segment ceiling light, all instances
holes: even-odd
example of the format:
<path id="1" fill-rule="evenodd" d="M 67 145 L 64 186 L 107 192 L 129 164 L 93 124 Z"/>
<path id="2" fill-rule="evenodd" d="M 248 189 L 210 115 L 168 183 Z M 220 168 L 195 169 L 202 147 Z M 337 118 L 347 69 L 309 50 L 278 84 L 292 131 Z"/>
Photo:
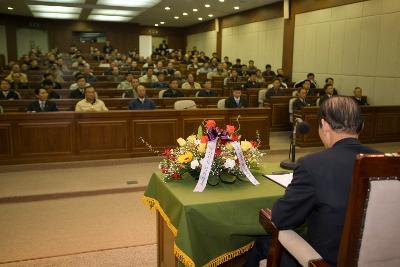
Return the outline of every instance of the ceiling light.
<path id="1" fill-rule="evenodd" d="M 172 9 L 171 8 L 167 6 L 163 9 L 168 10 Z"/>
<path id="2" fill-rule="evenodd" d="M 196 9 L 193 9 L 193 12 L 198 12 L 198 9 L 194 8 Z"/>
<path id="3" fill-rule="evenodd" d="M 208 17 L 213 17 L 213 14 L 209 14 Z"/>
<path id="4" fill-rule="evenodd" d="M 166 23 L 162 21 L 161 23 L 160 21 L 160 24 L 164 24 Z"/>
<path id="5" fill-rule="evenodd" d="M 224 0 L 219 0 L 219 2 L 224 2 Z"/>
<path id="6" fill-rule="evenodd" d="M 158 27 L 160 25 L 156 23 L 154 26 Z"/>
<path id="7" fill-rule="evenodd" d="M 79 19 L 80 14 L 75 14 L 57 13 L 39 12 L 32 12 L 33 16 L 36 17 L 44 18 L 59 19 Z"/>
<path id="8" fill-rule="evenodd" d="M 112 15 L 129 16 L 133 16 L 138 14 L 140 12 L 129 10 L 122 10 L 104 9 L 93 9 L 91 13 L 91 14 L 106 15 Z"/>
<path id="9" fill-rule="evenodd" d="M 209 8 L 211 6 L 208 4 L 203 5 L 207 8 Z"/>
<path id="10" fill-rule="evenodd" d="M 204 19 L 201 17 L 199 17 L 198 20 L 202 21 Z"/>
<path id="11" fill-rule="evenodd" d="M 189 14 L 185 12 L 182 13 L 183 16 L 187 16 Z"/>
<path id="12" fill-rule="evenodd" d="M 179 19 L 179 16 L 175 16 L 174 19 Z"/>
<path id="13" fill-rule="evenodd" d="M 106 5 L 115 6 L 134 7 L 151 7 L 159 3 L 162 0 L 128 0 L 130 1 L 122 0 L 97 0 L 97 5 Z"/>
<path id="14" fill-rule="evenodd" d="M 28 5 L 31 11 L 34 12 L 40 12 L 59 13 L 80 13 L 82 9 L 82 8 L 75 7 L 57 6 L 36 5 L 35 5 Z"/>
<path id="15" fill-rule="evenodd" d="M 239 6 L 235 6 L 234 8 L 235 10 L 239 10 Z"/>
<path id="16" fill-rule="evenodd" d="M 85 3 L 85 0 L 51 0 L 53 1 L 47 0 L 35 0 L 33 1 L 46 2 L 61 3 L 73 3 L 71 4 L 81 3 L 81 4 Z"/>
<path id="17" fill-rule="evenodd" d="M 9 10 L 13 10 L 15 8 L 11 7 L 6 8 Z"/>
<path id="18" fill-rule="evenodd" d="M 118 16 L 99 15 L 98 15 L 89 15 L 88 18 L 88 20 L 105 21 L 128 21 L 132 19 L 132 17 Z"/>

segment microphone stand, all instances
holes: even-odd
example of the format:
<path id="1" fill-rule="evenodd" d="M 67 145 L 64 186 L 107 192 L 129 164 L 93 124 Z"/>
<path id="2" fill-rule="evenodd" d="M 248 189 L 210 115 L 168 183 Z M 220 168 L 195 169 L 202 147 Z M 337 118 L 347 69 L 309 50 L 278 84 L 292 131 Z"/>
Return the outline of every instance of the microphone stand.
<path id="1" fill-rule="evenodd" d="M 285 160 L 280 163 L 280 167 L 284 169 L 293 170 L 295 169 L 297 165 L 296 160 L 296 136 L 298 120 L 296 118 L 295 121 L 293 125 L 292 136 L 289 151 L 289 160 Z"/>

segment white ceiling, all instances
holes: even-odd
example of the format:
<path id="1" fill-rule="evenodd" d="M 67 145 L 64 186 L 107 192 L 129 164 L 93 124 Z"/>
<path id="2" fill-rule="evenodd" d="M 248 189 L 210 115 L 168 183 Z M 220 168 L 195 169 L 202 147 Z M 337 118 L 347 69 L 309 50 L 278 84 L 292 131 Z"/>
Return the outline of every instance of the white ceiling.
<path id="1" fill-rule="evenodd" d="M 219 2 L 223 0 L 0 0 L 0 13 L 37 17 L 43 17 L 53 19 L 97 20 L 102 21 L 122 21 L 136 23 L 143 25 L 153 26 L 157 24 L 161 27 L 182 27 L 197 24 L 206 21 L 258 7 L 276 2 L 280 2 L 283 0 L 226 0 Z M 170 10 L 164 8 L 169 6 Z M 195 13 L 193 9 L 199 10 Z M 186 12 L 186 17 L 182 14 Z M 180 19 L 175 19 L 176 15 Z M 236 10 L 234 7 L 240 7 Z M 211 7 L 204 7 L 208 5 Z"/>

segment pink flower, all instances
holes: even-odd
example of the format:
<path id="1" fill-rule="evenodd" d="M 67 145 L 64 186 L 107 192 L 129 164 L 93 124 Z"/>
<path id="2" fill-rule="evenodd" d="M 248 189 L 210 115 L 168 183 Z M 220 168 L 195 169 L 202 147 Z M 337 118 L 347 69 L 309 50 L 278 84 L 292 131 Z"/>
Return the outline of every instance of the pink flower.
<path id="1" fill-rule="evenodd" d="M 206 123 L 206 128 L 208 129 L 217 127 L 216 126 L 216 122 L 213 120 L 207 120 Z"/>
<path id="2" fill-rule="evenodd" d="M 231 134 L 235 131 L 235 127 L 232 125 L 226 125 L 226 131 L 230 134 Z"/>

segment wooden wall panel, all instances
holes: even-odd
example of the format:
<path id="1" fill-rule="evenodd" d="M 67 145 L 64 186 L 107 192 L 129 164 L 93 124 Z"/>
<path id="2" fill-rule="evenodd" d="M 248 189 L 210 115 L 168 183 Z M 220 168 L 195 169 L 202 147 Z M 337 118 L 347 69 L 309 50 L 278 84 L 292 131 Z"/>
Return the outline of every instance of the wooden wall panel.
<path id="1" fill-rule="evenodd" d="M 12 148 L 11 129 L 11 124 L 0 124 L 0 158 L 5 157 L 11 156 L 12 152 Z"/>
<path id="2" fill-rule="evenodd" d="M 267 113 L 263 116 L 251 116 L 241 115 L 239 119 L 240 128 L 241 140 L 257 140 L 257 131 L 262 141 L 261 146 L 262 149 L 269 149 L 269 139 L 270 125 L 267 124 L 268 121 L 270 121 L 270 114 Z M 230 123 L 238 129 L 237 116 L 231 116 L 229 119 Z"/>
<path id="3" fill-rule="evenodd" d="M 48 122 L 18 123 L 16 127 L 17 134 L 15 140 L 18 150 L 16 150 L 16 154 L 23 156 L 32 156 L 36 155 L 47 156 L 61 154 L 72 154 L 73 142 L 72 124 L 69 122 L 55 122 Z"/>
<path id="4" fill-rule="evenodd" d="M 132 120 L 132 131 L 133 135 L 132 148 L 135 149 L 142 149 L 143 151 L 147 151 L 147 148 L 140 139 L 141 136 L 145 141 L 149 143 L 156 149 L 167 147 L 172 147 L 177 145 L 176 141 L 178 137 L 177 130 L 178 119 L 149 119 L 147 120 Z"/>
<path id="5" fill-rule="evenodd" d="M 78 121 L 78 151 L 81 153 L 86 153 L 101 152 L 103 153 L 120 151 L 125 153 L 128 149 L 128 128 L 127 121 Z"/>

